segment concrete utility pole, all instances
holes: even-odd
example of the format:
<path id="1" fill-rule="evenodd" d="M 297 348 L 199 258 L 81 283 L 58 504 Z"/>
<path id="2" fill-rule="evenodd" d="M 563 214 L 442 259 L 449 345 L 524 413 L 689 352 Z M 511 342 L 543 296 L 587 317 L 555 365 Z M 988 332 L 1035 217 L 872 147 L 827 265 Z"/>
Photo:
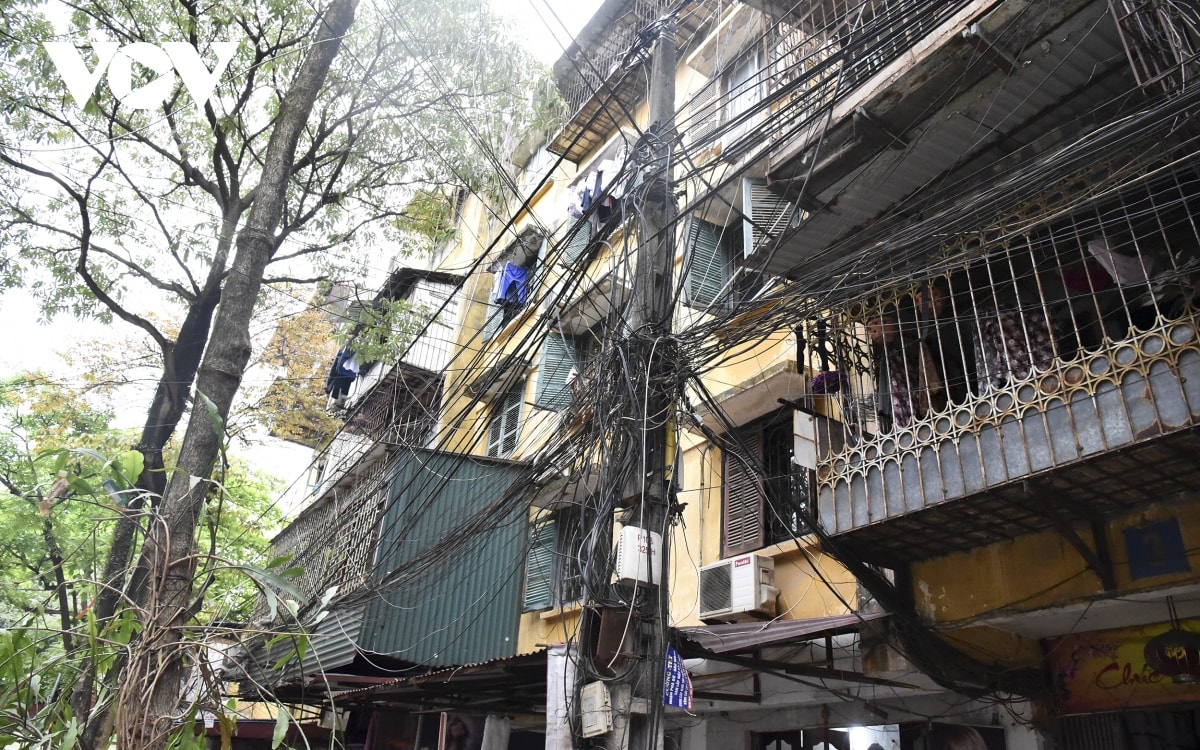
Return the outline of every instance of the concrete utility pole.
<path id="1" fill-rule="evenodd" d="M 675 364 L 670 340 L 673 296 L 673 271 L 675 259 L 674 224 L 676 209 L 672 177 L 675 128 L 676 22 L 673 14 L 658 20 L 657 37 L 653 44 L 649 96 L 649 126 L 638 152 L 642 181 L 634 196 L 642 221 L 639 247 L 637 251 L 630 319 L 631 349 L 641 355 L 633 359 L 638 369 L 634 382 L 646 399 L 636 403 L 630 420 L 639 427 L 643 443 L 637 487 L 627 488 L 626 497 L 640 498 L 627 512 L 625 522 L 663 537 L 658 556 L 658 587 L 648 584 L 642 594 L 651 600 L 627 644 L 640 661 L 629 677 L 613 686 L 614 725 L 607 742 L 608 750 L 656 750 L 663 746 L 663 688 L 668 620 L 668 522 L 667 461 L 669 419 L 674 395 L 672 370 Z"/>

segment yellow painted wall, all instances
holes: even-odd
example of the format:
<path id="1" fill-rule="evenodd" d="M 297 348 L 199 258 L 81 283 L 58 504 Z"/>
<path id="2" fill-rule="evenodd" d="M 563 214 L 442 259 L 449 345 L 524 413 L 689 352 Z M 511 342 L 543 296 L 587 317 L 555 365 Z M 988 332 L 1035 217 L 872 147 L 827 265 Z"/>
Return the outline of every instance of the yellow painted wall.
<path id="1" fill-rule="evenodd" d="M 952 631 L 942 631 L 939 635 L 953 646 L 964 653 L 984 663 L 1011 668 L 1041 668 L 1044 662 L 1044 654 L 1038 640 L 994 628 L 981 626 Z"/>
<path id="2" fill-rule="evenodd" d="M 1200 579 L 1200 497 L 1169 504 L 1157 504 L 1110 521 L 1105 527 L 1117 585 L 1117 592 L 1104 592 L 1100 580 L 1071 545 L 1056 532 L 1043 532 L 912 565 L 914 595 L 918 611 L 931 619 L 945 623 L 965 622 L 989 614 L 1026 611 L 1177 584 Z M 1123 530 L 1173 517 L 1178 519 L 1191 571 L 1132 581 Z M 1075 530 L 1090 544 L 1090 528 L 1078 525 Z"/>
<path id="3" fill-rule="evenodd" d="M 580 610 L 578 606 L 571 606 L 561 610 L 549 610 L 521 614 L 518 636 L 518 653 L 527 653 L 548 645 L 562 644 L 575 641 L 578 631 Z"/>
<path id="4" fill-rule="evenodd" d="M 686 505 L 681 521 L 671 532 L 669 575 L 672 625 L 698 624 L 698 573 L 700 566 L 720 560 L 722 505 L 721 451 L 696 433 L 681 429 L 678 438 L 683 457 L 680 502 Z M 809 618 L 844 613 L 856 603 L 857 587 L 851 576 L 810 543 L 792 543 L 768 547 L 761 552 L 775 559 L 780 612 L 786 618 Z M 782 330 L 765 340 L 725 352 L 720 365 L 702 376 L 707 389 L 716 396 L 727 395 L 760 379 L 763 373 L 795 361 L 796 349 L 792 331 Z M 560 643 L 573 637 L 578 626 L 578 611 L 570 608 L 565 612 L 546 611 L 521 614 L 518 650 L 525 653 L 545 644 Z M 540 195 L 531 210 L 539 225 L 564 230 L 566 189 L 580 176 L 588 173 L 600 149 L 574 169 L 560 170 L 553 187 Z M 535 321 L 536 310 L 511 325 L 493 341 L 482 345 L 477 337 L 455 363 L 462 367 L 483 348 L 493 361 L 521 341 Z M 536 410 L 526 403 L 521 455 L 528 455 L 555 435 L 557 413 Z M 487 272 L 470 281 L 474 303 L 464 314 L 463 339 L 464 344 L 481 329 L 492 278 Z M 677 103 L 682 106 L 707 80 L 680 60 L 676 81 Z M 617 234 L 592 262 L 588 275 L 596 280 L 609 270 L 623 250 L 624 237 Z M 458 445 L 466 445 L 486 429 L 489 408 L 480 404 L 457 434 Z M 681 306 L 676 315 L 676 329 L 699 322 L 704 314 Z M 531 366 L 527 381 L 527 403 L 537 378 L 537 351 L 530 353 Z M 648 115 L 644 104 L 633 112 L 634 121 L 643 126 Z M 675 270 L 678 278 L 683 269 L 683 247 L 679 248 Z M 451 414 L 463 407 L 464 398 L 447 404 Z M 560 270 L 550 268 L 546 284 L 553 284 Z M 820 579 L 832 582 L 836 594 Z"/>

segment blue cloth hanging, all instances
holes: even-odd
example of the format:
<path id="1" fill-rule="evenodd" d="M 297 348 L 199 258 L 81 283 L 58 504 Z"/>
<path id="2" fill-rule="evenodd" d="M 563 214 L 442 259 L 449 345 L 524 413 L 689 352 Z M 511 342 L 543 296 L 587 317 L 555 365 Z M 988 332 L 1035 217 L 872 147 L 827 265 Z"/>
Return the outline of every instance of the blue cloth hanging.
<path id="1" fill-rule="evenodd" d="M 505 265 L 496 289 L 496 297 L 494 302 L 524 305 L 527 299 L 529 269 L 509 262 Z"/>

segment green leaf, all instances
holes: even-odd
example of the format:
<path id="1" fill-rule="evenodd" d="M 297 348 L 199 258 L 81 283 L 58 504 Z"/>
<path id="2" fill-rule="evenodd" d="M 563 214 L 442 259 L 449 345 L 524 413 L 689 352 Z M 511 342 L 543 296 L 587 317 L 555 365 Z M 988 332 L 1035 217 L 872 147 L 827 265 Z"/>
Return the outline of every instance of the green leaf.
<path id="1" fill-rule="evenodd" d="M 290 561 L 294 555 L 290 553 L 284 555 L 273 557 L 267 562 L 265 567 L 268 569 L 279 567 Z"/>
<path id="2" fill-rule="evenodd" d="M 297 655 L 292 651 L 288 651 L 274 662 L 271 668 L 271 672 L 279 672 Z"/>
<path id="3" fill-rule="evenodd" d="M 302 589 L 292 580 L 287 577 L 254 565 L 237 565 L 231 567 L 242 571 L 256 582 L 262 588 L 267 590 L 274 589 L 293 598 L 303 601 L 308 598 Z"/>
<path id="4" fill-rule="evenodd" d="M 287 710 L 282 704 L 278 708 L 275 726 L 273 734 L 271 748 L 277 748 L 283 743 L 289 724 L 289 715 Z"/>
<path id="5" fill-rule="evenodd" d="M 144 456 L 140 451 L 129 450 L 120 454 L 113 463 L 113 468 L 117 478 L 123 481 L 128 488 L 133 486 L 144 470 Z"/>
<path id="6" fill-rule="evenodd" d="M 68 484 L 72 491 L 78 494 L 87 495 L 91 495 L 96 493 L 96 489 L 91 483 L 79 476 L 70 476 L 68 479 Z"/>
<path id="7" fill-rule="evenodd" d="M 80 727 L 76 719 L 73 716 L 68 722 L 66 732 L 63 734 L 61 747 L 66 748 L 74 748 L 78 736 Z"/>
<path id="8" fill-rule="evenodd" d="M 210 423 L 215 434 L 220 437 L 223 436 L 224 426 L 224 422 L 215 403 L 210 400 L 204 393 L 196 390 L 196 396 L 204 405 L 209 417 Z"/>

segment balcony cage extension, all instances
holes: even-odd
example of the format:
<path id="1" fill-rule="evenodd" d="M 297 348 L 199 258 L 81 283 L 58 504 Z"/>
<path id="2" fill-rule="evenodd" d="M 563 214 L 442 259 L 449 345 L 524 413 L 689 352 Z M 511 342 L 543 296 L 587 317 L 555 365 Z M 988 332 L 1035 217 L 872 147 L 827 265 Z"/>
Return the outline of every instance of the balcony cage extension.
<path id="1" fill-rule="evenodd" d="M 1005 231 L 969 238 L 922 265 L 938 271 L 870 284 L 884 291 L 832 310 L 805 330 L 815 409 L 834 419 L 821 423 L 841 433 L 826 444 L 845 446 L 822 458 L 817 477 L 820 516 L 833 533 L 845 533 L 932 509 L 949 500 L 998 492 L 1007 485 L 1015 497 L 1033 498 L 1032 476 L 1048 476 L 1056 496 L 1086 503 L 1091 512 L 1101 512 L 1195 486 L 1194 426 L 1200 423 L 1200 341 L 1197 336 L 1200 271 L 1200 180 L 1192 164 L 1170 171 L 1148 167 L 1124 180 L 1125 188 L 1101 200 L 1074 202 L 1075 210 L 1052 212 L 1036 199 L 1003 220 Z M 993 508 L 992 536 L 1016 535 L 1019 513 Z M 1122 464 L 1102 464 L 1090 459 L 1123 453 Z M 1137 452 L 1148 445 L 1161 453 L 1145 455 L 1138 471 Z M 895 550 L 909 557 L 942 550 Z M 1072 464 L 1069 474 L 1052 470 Z"/>

